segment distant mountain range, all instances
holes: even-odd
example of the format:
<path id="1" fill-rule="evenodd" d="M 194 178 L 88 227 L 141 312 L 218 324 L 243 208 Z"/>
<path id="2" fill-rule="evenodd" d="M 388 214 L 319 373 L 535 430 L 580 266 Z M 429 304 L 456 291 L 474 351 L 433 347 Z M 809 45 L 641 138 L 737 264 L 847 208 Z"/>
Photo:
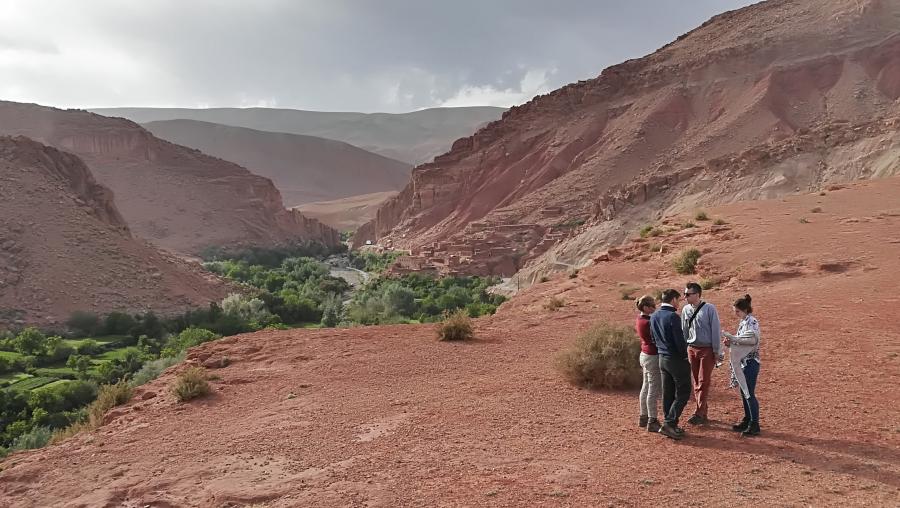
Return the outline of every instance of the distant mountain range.
<path id="1" fill-rule="evenodd" d="M 200 121 L 273 132 L 308 135 L 345 142 L 378 154 L 414 165 L 431 161 L 433 157 L 447 151 L 455 140 L 473 134 L 479 127 L 500 118 L 505 109 L 494 107 L 465 107 L 461 108 L 435 108 L 402 114 L 339 112 L 322 112 L 287 109 L 259 108 L 221 108 L 199 109 L 175 108 L 101 108 L 90 111 L 106 116 L 123 117 L 139 123 L 144 123 L 179 119 Z"/>

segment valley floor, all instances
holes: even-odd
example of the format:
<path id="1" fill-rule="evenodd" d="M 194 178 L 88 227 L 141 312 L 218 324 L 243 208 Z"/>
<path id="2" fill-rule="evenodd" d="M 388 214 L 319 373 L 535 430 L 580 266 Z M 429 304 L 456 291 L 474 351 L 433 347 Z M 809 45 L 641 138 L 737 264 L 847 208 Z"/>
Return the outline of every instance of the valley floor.
<path id="1" fill-rule="evenodd" d="M 172 370 L 138 390 L 131 405 L 113 410 L 100 430 L 39 451 L 17 453 L 0 464 L 0 506 L 592 506 L 744 506 L 896 506 L 900 497 L 900 321 L 890 317 L 900 301 L 900 179 L 893 178 L 782 200 L 735 204 L 708 211 L 728 223 L 722 227 L 708 224 L 629 244 L 570 279 L 564 276 L 532 287 L 501 307 L 497 315 L 477 320 L 477 340 L 466 343 L 437 343 L 432 326 L 416 325 L 345 329 L 266 331 L 227 338 L 192 349 L 188 360 L 208 364 L 227 356 L 231 365 L 216 370 L 212 397 L 180 405 L 166 389 L 175 377 Z M 718 307 L 727 330 L 736 327 L 729 302 L 748 291 L 763 329 L 760 397 L 763 436 L 743 440 L 728 429 L 741 415 L 739 397 L 728 388 L 725 368 L 715 372 L 710 426 L 687 429 L 688 437 L 678 443 L 637 429 L 637 392 L 593 392 L 568 385 L 553 368 L 553 357 L 593 322 L 633 323 L 632 303 L 622 299 L 623 288 L 635 287 L 634 296 L 702 277 L 720 277 L 722 285 L 704 295 Z M 688 246 L 704 251 L 696 278 L 673 274 L 669 258 Z M 542 307 L 554 295 L 567 303 L 555 313 Z"/>

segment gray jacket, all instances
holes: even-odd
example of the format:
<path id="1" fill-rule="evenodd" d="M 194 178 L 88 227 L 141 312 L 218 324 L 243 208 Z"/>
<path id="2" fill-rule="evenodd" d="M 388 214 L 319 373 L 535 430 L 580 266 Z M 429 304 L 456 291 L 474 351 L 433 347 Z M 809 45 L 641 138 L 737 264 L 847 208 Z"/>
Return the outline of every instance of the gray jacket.
<path id="1" fill-rule="evenodd" d="M 687 345 L 692 346 L 711 347 L 718 357 L 721 353 L 721 326 L 717 311 L 713 304 L 706 302 L 700 309 L 698 314 L 689 330 L 688 323 L 695 311 L 693 306 L 689 304 L 684 305 L 682 312 L 682 326 Z"/>

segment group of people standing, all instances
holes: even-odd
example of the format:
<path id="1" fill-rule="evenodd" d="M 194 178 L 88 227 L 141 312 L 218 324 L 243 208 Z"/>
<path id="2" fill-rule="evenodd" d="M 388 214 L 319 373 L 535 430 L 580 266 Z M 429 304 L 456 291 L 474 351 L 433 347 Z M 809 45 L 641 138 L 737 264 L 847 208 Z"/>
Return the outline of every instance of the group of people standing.
<path id="1" fill-rule="evenodd" d="M 675 440 L 683 439 L 684 431 L 678 424 L 681 414 L 689 402 L 692 390 L 695 398 L 695 412 L 687 421 L 693 425 L 708 424 L 708 401 L 713 370 L 720 366 L 724 358 L 723 347 L 729 347 L 732 386 L 739 386 L 745 417 L 731 428 L 743 436 L 754 436 L 760 434 L 759 407 L 755 392 L 760 365 L 759 353 L 760 339 L 759 323 L 753 315 L 750 294 L 738 299 L 733 304 L 734 311 L 740 322 L 736 335 L 722 331 L 718 314 L 714 305 L 702 299 L 702 288 L 696 281 L 686 284 L 683 298 L 685 303 L 678 314 L 682 296 L 676 289 L 668 289 L 662 292 L 659 309 L 653 296 L 642 296 L 635 301 L 640 314 L 635 325 L 641 342 L 640 364 L 643 372 L 643 380 L 640 396 L 640 412 L 639 425 L 651 432 L 657 432 Z M 663 424 L 657 419 L 657 404 L 661 391 L 662 395 Z"/>

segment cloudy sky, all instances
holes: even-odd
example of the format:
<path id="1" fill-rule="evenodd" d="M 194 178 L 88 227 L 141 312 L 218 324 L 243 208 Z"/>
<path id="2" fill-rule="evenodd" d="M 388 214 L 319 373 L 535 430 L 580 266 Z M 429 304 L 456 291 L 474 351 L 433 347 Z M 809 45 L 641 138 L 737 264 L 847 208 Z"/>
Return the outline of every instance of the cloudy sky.
<path id="1" fill-rule="evenodd" d="M 595 77 L 606 66 L 647 54 L 720 12 L 751 3 L 743 0 L 452 0 L 0 0 L 0 99 L 67 107 L 153 106 L 182 107 L 266 106 L 330 111 L 401 112 L 436 106 L 496 105 L 509 106 L 577 80 Z"/>

